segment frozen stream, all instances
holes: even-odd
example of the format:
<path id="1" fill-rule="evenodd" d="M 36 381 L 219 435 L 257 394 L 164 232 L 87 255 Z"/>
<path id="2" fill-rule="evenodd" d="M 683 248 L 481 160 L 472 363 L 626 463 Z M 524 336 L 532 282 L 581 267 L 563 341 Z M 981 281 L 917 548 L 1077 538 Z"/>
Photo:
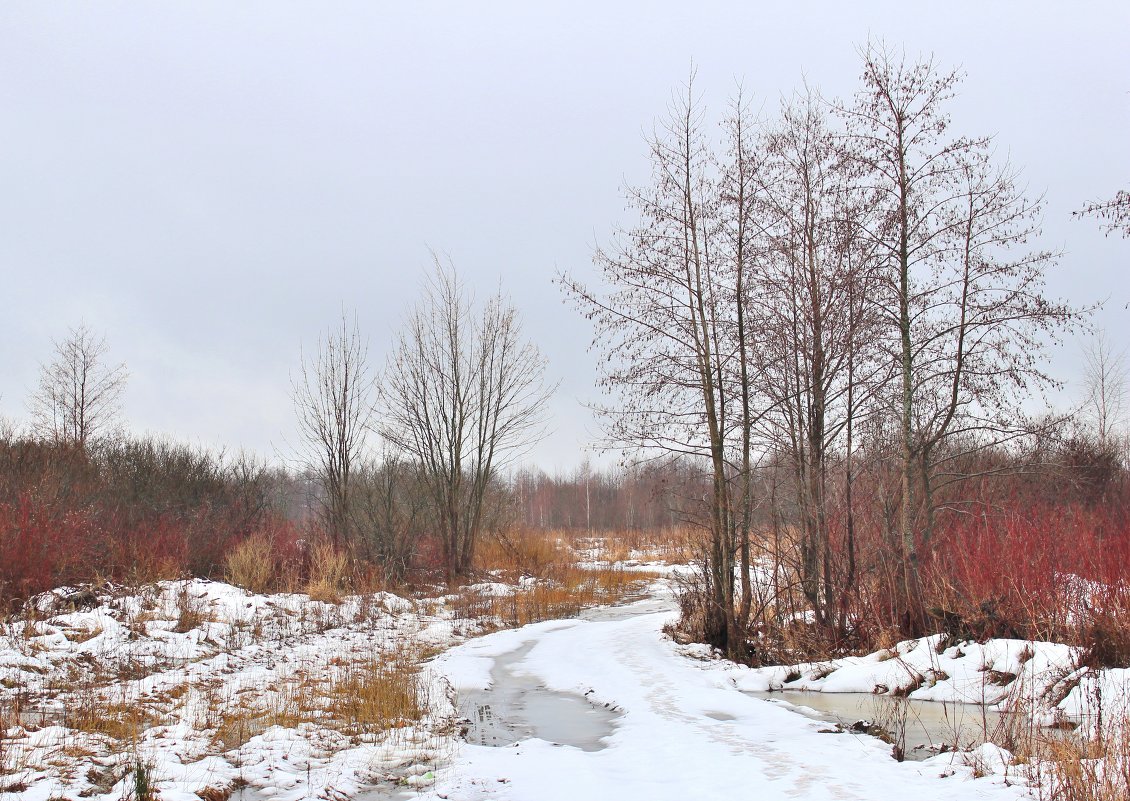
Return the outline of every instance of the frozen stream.
<path id="1" fill-rule="evenodd" d="M 477 745 L 503 747 L 534 737 L 555 744 L 593 752 L 607 747 L 606 739 L 614 732 L 620 711 L 593 701 L 579 693 L 551 690 L 536 674 L 522 667 L 537 643 L 533 640 L 496 658 L 490 670 L 490 688 L 462 692 L 461 713 L 469 721 L 463 739 Z M 813 720 L 836 724 L 846 731 L 864 732 L 861 722 L 873 724 L 897 739 L 901 738 L 907 759 L 924 759 L 955 747 L 969 748 L 981 744 L 1002 722 L 1003 714 L 974 704 L 943 703 L 891 698 L 863 693 L 830 693 L 791 691 L 744 694 L 782 707 Z M 650 614 L 673 612 L 674 606 L 667 600 L 653 599 L 629 605 L 599 608 L 583 613 L 581 620 L 608 624 Z M 711 719 L 722 721 L 732 719 L 728 712 L 710 712 Z"/>
<path id="2" fill-rule="evenodd" d="M 463 691 L 460 705 L 461 713 L 469 721 L 463 737 L 467 742 L 488 746 L 507 746 L 519 741 L 535 737 L 557 745 L 570 746 L 586 751 L 595 751 L 606 747 L 605 739 L 613 733 L 618 711 L 591 701 L 582 694 L 551 690 L 536 675 L 522 671 L 522 665 L 536 644 L 529 642 L 515 650 L 497 657 L 490 672 L 490 688 L 482 690 Z M 580 616 L 582 620 L 604 622 L 619 621 L 646 614 L 670 611 L 671 603 L 659 599 L 634 604 L 589 610 Z"/>
<path id="3" fill-rule="evenodd" d="M 1015 801 L 1015 790 L 991 778 L 972 781 L 973 770 L 946 754 L 923 762 L 895 762 L 889 745 L 869 736 L 833 732 L 826 723 L 781 704 L 750 697 L 735 686 L 733 667 L 721 661 L 693 659 L 661 633 L 676 611 L 671 601 L 653 599 L 618 608 L 595 610 L 578 619 L 547 621 L 474 639 L 437 657 L 432 666 L 459 693 L 461 711 L 469 721 L 465 741 L 421 798 L 466 801 L 574 801 L 578 798 L 620 798 L 674 801 L 755 797 L 762 801 L 794 799 L 872 801 L 996 799 Z"/>
<path id="4" fill-rule="evenodd" d="M 907 759 L 925 759 L 945 749 L 973 747 L 980 744 L 1002 724 L 1004 716 L 999 712 L 987 709 L 980 705 L 899 699 L 887 696 L 862 693 L 830 693 L 794 690 L 771 692 L 747 692 L 748 696 L 784 706 L 814 719 L 836 724 L 845 729 L 863 730 L 860 722 L 872 723 L 897 739 L 899 731 L 903 732 L 903 747 Z"/>

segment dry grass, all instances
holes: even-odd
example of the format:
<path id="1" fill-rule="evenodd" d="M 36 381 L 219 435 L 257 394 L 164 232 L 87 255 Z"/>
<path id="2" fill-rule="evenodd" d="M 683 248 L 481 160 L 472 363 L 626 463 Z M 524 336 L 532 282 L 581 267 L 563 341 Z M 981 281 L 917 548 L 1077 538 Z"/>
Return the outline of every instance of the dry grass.
<path id="1" fill-rule="evenodd" d="M 253 737 L 263 733 L 272 724 L 265 713 L 242 708 L 236 708 L 224 712 L 219 724 L 212 738 L 213 743 L 221 753 L 239 749 Z"/>
<path id="2" fill-rule="evenodd" d="M 266 693 L 250 693 L 238 699 L 222 699 L 211 695 L 207 700 L 209 708 L 206 718 L 210 721 L 219 718 L 212 741 L 224 752 L 240 747 L 253 737 L 274 726 L 293 729 L 303 723 L 324 722 L 325 695 L 320 681 L 312 680 L 305 672 L 300 671 L 280 681 Z"/>
<path id="3" fill-rule="evenodd" d="M 1061 801 L 1124 801 L 1130 797 L 1130 730 L 1123 724 L 1118 732 L 1098 738 L 1070 739 L 1046 739 L 1039 750 L 1045 766 L 1037 797 Z"/>
<path id="4" fill-rule="evenodd" d="M 559 567 L 574 564 L 581 557 L 587 560 L 612 564 L 636 561 L 682 564 L 691 562 L 695 553 L 697 535 L 690 528 L 674 528 L 657 531 L 624 530 L 593 533 L 573 530 L 549 530 L 520 527 L 485 538 L 476 548 L 476 564 L 479 568 L 509 579 L 522 575 L 543 576 Z"/>
<path id="5" fill-rule="evenodd" d="M 310 562 L 310 575 L 305 591 L 312 599 L 329 603 L 339 603 L 343 595 L 348 592 L 351 577 L 350 558 L 346 552 L 337 549 L 330 542 L 320 542 L 312 548 Z"/>
<path id="6" fill-rule="evenodd" d="M 519 528 L 498 533 L 485 539 L 477 545 L 475 562 L 479 569 L 489 571 L 508 579 L 515 580 L 522 575 L 540 576 L 558 566 L 571 563 L 575 558 L 565 539 L 556 532 L 526 528 Z"/>
<path id="7" fill-rule="evenodd" d="M 94 693 L 79 694 L 77 703 L 67 710 L 65 724 L 68 728 L 81 732 L 104 735 L 123 743 L 136 742 L 144 730 L 156 724 L 157 720 L 156 716 L 142 704 L 135 701 L 106 701 Z"/>
<path id="8" fill-rule="evenodd" d="M 8 709 L 0 706 L 0 794 L 20 792 L 27 787 L 17 773 L 17 748 L 9 741 L 8 732 L 19 720 L 18 709 Z"/>
<path id="9" fill-rule="evenodd" d="M 343 671 L 334 677 L 328 689 L 330 702 L 327 710 L 337 725 L 348 734 L 372 733 L 405 726 L 420 719 L 428 708 L 427 692 L 420 679 L 417 659 L 412 655 L 405 653 L 378 658 L 374 657 L 363 662 L 351 664 Z"/>
<path id="10" fill-rule="evenodd" d="M 475 620 L 488 619 L 506 627 L 515 627 L 545 620 L 575 616 L 585 609 L 595 606 L 620 603 L 640 597 L 648 583 L 660 577 L 658 573 L 646 571 L 630 571 L 620 568 L 581 569 L 570 565 L 557 567 L 541 580 L 516 589 L 509 595 L 484 595 L 470 589 L 463 589 L 452 603 L 456 619 Z"/>
<path id="11" fill-rule="evenodd" d="M 228 582 L 255 593 L 265 593 L 273 589 L 275 585 L 273 544 L 269 535 L 261 532 L 257 532 L 239 544 L 228 553 L 225 562 L 225 577 Z"/>
<path id="12" fill-rule="evenodd" d="M 985 724 L 984 739 L 1005 749 L 1013 755 L 1013 763 L 1026 778 L 1034 796 L 1042 801 L 1121 801 L 1130 798 L 1130 718 L 1125 704 L 1115 704 L 1116 709 L 1108 709 L 1105 726 L 1102 716 L 1094 714 L 1103 708 L 1103 700 L 1097 686 L 1088 702 L 1091 715 L 1079 729 L 1044 729 L 1036 721 L 1042 703 L 1024 691 L 1017 681 L 1006 704 L 1007 710 L 996 724 Z"/>
<path id="13" fill-rule="evenodd" d="M 305 723 L 312 723 L 350 735 L 372 734 L 404 727 L 423 717 L 429 706 L 427 690 L 419 675 L 420 654 L 404 650 L 389 654 L 372 655 L 365 659 L 333 664 L 313 675 L 306 671 L 298 671 L 274 687 L 270 693 L 249 695 L 235 702 L 224 703 L 212 741 L 224 752 L 239 748 L 252 738 L 273 726 L 293 728 Z"/>
<path id="14" fill-rule="evenodd" d="M 208 619 L 202 605 L 199 600 L 192 597 L 189 583 L 185 581 L 177 592 L 176 601 L 178 617 L 174 629 L 178 633 L 185 633 L 197 628 Z"/>
<path id="15" fill-rule="evenodd" d="M 633 561 L 650 562 L 660 562 L 668 564 L 686 564 L 694 561 L 700 547 L 701 533 L 687 527 L 673 527 L 665 529 L 648 531 L 631 529 L 591 533 L 579 532 L 560 533 L 578 551 L 583 551 L 591 558 L 597 561 L 612 563 L 620 563 Z"/>

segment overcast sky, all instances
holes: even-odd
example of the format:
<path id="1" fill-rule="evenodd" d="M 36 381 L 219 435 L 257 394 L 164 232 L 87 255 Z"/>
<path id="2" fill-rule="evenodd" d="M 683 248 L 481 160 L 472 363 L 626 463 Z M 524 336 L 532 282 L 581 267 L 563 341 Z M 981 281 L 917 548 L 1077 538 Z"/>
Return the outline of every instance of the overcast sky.
<path id="1" fill-rule="evenodd" d="M 1049 292 L 1082 304 L 1108 300 L 1097 320 L 1120 346 L 1130 345 L 1130 240 L 1103 237 L 1097 222 L 1070 219 L 1072 209 L 1130 186 L 1130 2 L 765 3 L 567 2 L 60 3 L 3 1 L 0 17 L 0 415 L 26 421 L 25 399 L 56 339 L 82 320 L 107 337 L 113 358 L 131 370 L 123 408 L 130 429 L 276 456 L 295 438 L 289 386 L 300 357 L 345 308 L 355 309 L 377 364 L 418 288 L 432 248 L 448 253 L 466 281 L 485 296 L 502 282 L 562 385 L 553 405 L 553 433 L 529 457 L 549 470 L 573 468 L 596 427 L 581 402 L 597 398 L 588 325 L 563 300 L 552 280 L 558 270 L 591 275 L 591 253 L 625 217 L 621 187 L 648 177 L 645 135 L 694 60 L 705 99 L 720 113 L 738 79 L 770 110 L 804 78 L 830 96 L 853 92 L 860 69 L 856 48 L 871 36 L 964 68 L 968 75 L 952 111 L 958 132 L 996 135 L 997 149 L 1021 168 L 1031 191 L 1047 195 L 1044 245 L 1066 251 Z M 1082 346 L 1074 339 L 1051 357 L 1054 374 L 1077 383 Z"/>

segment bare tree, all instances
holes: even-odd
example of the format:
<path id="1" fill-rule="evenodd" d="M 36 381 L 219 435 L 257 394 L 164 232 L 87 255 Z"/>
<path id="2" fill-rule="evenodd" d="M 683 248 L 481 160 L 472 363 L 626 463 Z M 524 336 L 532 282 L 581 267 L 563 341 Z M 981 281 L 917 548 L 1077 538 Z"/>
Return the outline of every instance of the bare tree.
<path id="1" fill-rule="evenodd" d="M 1027 199 L 1011 167 L 994 165 L 989 139 L 951 136 L 946 105 L 953 98 L 960 75 L 941 71 L 931 60 L 911 62 L 884 47 L 870 45 L 863 50 L 863 85 L 853 105 L 838 107 L 849 129 L 847 139 L 878 216 L 865 233 L 875 245 L 882 277 L 873 300 L 887 323 L 889 354 L 898 371 L 897 390 L 891 394 L 891 416 L 899 421 L 898 454 L 901 490 L 896 530 L 891 532 L 890 550 L 898 560 L 897 617 L 909 634 L 925 630 L 919 577 L 920 549 L 928 546 L 934 525 L 934 495 L 940 481 L 961 479 L 961 474 L 945 474 L 945 463 L 959 455 L 1015 435 L 1018 399 L 1050 382 L 1034 358 L 1045 341 L 1074 319 L 1074 310 L 1043 296 L 1043 275 L 1054 262 L 1054 253 L 1027 249 L 1039 233 L 1040 202 Z"/>
<path id="2" fill-rule="evenodd" d="M 876 351 L 877 318 L 867 300 L 874 277 L 873 247 L 859 234 L 869 212 L 855 184 L 855 169 L 844 155 L 840 139 L 828 126 L 826 105 L 810 90 L 783 103 L 780 121 L 765 133 L 757 176 L 757 202 L 764 233 L 765 265 L 756 296 L 763 352 L 767 352 L 765 392 L 775 400 L 775 413 L 766 418 L 770 437 L 791 465 L 798 513 L 800 584 L 817 624 L 843 635 L 847 628 L 845 595 L 856 580 L 852 537 L 845 543 L 846 565 L 836 565 L 830 527 L 830 462 L 836 449 L 851 450 L 851 428 L 861 408 L 868 408 L 872 392 L 883 384 L 889 370 Z M 845 477 L 848 498 L 852 479 L 850 466 Z"/>
<path id="3" fill-rule="evenodd" d="M 1116 444 L 1119 430 L 1126 421 L 1128 382 L 1130 371 L 1127 367 L 1125 351 L 1116 351 L 1101 330 L 1089 344 L 1084 353 L 1084 379 L 1086 395 L 1086 411 L 1092 422 L 1100 445 L 1108 447 Z"/>
<path id="4" fill-rule="evenodd" d="M 753 426 L 761 412 L 755 387 L 758 359 L 752 354 L 754 321 L 747 319 L 745 302 L 756 267 L 752 223 L 751 126 L 740 99 L 728 124 L 729 148 L 721 163 L 708 144 L 703 125 L 704 110 L 694 94 L 693 79 L 677 94 L 651 143 L 652 184 L 629 190 L 629 201 L 640 219 L 612 248 L 598 252 L 596 262 L 610 291 L 599 291 L 567 277 L 560 279 L 564 288 L 595 326 L 594 343 L 607 353 L 602 384 L 615 398 L 602 408 L 610 446 L 659 458 L 686 457 L 704 466 L 710 478 L 700 520 L 708 534 L 703 562 L 705 639 L 730 653 L 741 653 L 751 601 L 749 531 L 752 502 Z M 737 581 L 741 581 L 741 603 L 735 604 Z"/>
<path id="5" fill-rule="evenodd" d="M 306 446 L 302 460 L 320 483 L 323 518 L 328 532 L 336 544 L 348 542 L 350 534 L 351 482 L 354 469 L 361 457 L 372 422 L 375 396 L 375 378 L 368 363 L 368 349 L 358 330 L 355 318 L 352 323 L 343 312 L 339 328 L 327 332 L 320 341 L 317 352 L 309 359 L 303 354 L 300 374 L 292 383 L 292 397 L 302 439 Z"/>
<path id="6" fill-rule="evenodd" d="M 71 329 L 66 339 L 55 342 L 55 358 L 51 363 L 42 365 L 38 386 L 29 398 L 28 405 L 35 431 L 41 436 L 63 443 L 85 447 L 90 440 L 105 432 L 116 423 L 128 373 L 125 364 L 107 365 L 104 358 L 108 352 L 105 337 L 95 334 L 84 322 Z"/>
<path id="7" fill-rule="evenodd" d="M 385 439 L 416 462 L 440 529 L 448 580 L 469 573 L 477 540 L 493 514 L 489 503 L 496 492 L 500 468 L 543 435 L 546 407 L 555 387 L 546 387 L 543 380 L 545 362 L 535 345 L 523 338 L 518 313 L 501 293 L 491 297 L 477 314 L 472 298 L 460 283 L 453 267 L 437 259 L 421 303 L 409 316 L 385 370 L 380 392 L 383 416 L 379 429 Z"/>

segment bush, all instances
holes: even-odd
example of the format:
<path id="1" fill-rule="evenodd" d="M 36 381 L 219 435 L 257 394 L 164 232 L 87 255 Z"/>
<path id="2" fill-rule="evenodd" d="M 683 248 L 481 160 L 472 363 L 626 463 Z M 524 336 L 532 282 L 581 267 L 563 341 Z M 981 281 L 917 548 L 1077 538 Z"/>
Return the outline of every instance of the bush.
<path id="1" fill-rule="evenodd" d="M 228 553 L 225 564 L 225 578 L 230 583 L 256 593 L 265 593 L 276 588 L 276 574 L 273 555 L 273 543 L 270 535 L 264 532 L 256 532 L 237 545 Z"/>
<path id="2" fill-rule="evenodd" d="M 311 556 L 307 543 L 322 536 L 318 531 L 305 531 L 298 526 L 275 515 L 265 517 L 256 530 L 231 548 L 225 560 L 225 577 L 228 582 L 257 593 L 297 590 L 305 583 L 309 575 Z"/>
<path id="3" fill-rule="evenodd" d="M 243 459 L 230 461 L 204 451 L 151 439 L 104 442 L 87 449 L 6 436 L 0 442 L 0 602 L 9 604 L 56 586 L 105 579 L 140 582 L 190 573 L 207 577 L 222 571 L 228 552 L 259 526 L 269 510 L 265 472 Z"/>
<path id="4" fill-rule="evenodd" d="M 959 622 L 951 635 L 981 639 L 1000 636 L 1071 642 L 1082 646 L 1102 638 L 1114 642 L 1115 629 L 1125 630 L 1130 641 L 1130 605 L 1122 601 L 1130 574 L 1130 526 L 1117 504 L 1093 506 L 1082 503 L 1032 502 L 1024 505 L 1014 500 L 1005 512 L 951 515 L 940 526 L 924 570 L 928 603 L 938 616 Z"/>
<path id="5" fill-rule="evenodd" d="M 351 579 L 351 559 L 347 553 L 336 548 L 331 542 L 324 540 L 315 545 L 311 550 L 309 576 L 305 591 L 312 599 L 332 603 L 339 602 L 343 594 L 348 590 Z"/>

